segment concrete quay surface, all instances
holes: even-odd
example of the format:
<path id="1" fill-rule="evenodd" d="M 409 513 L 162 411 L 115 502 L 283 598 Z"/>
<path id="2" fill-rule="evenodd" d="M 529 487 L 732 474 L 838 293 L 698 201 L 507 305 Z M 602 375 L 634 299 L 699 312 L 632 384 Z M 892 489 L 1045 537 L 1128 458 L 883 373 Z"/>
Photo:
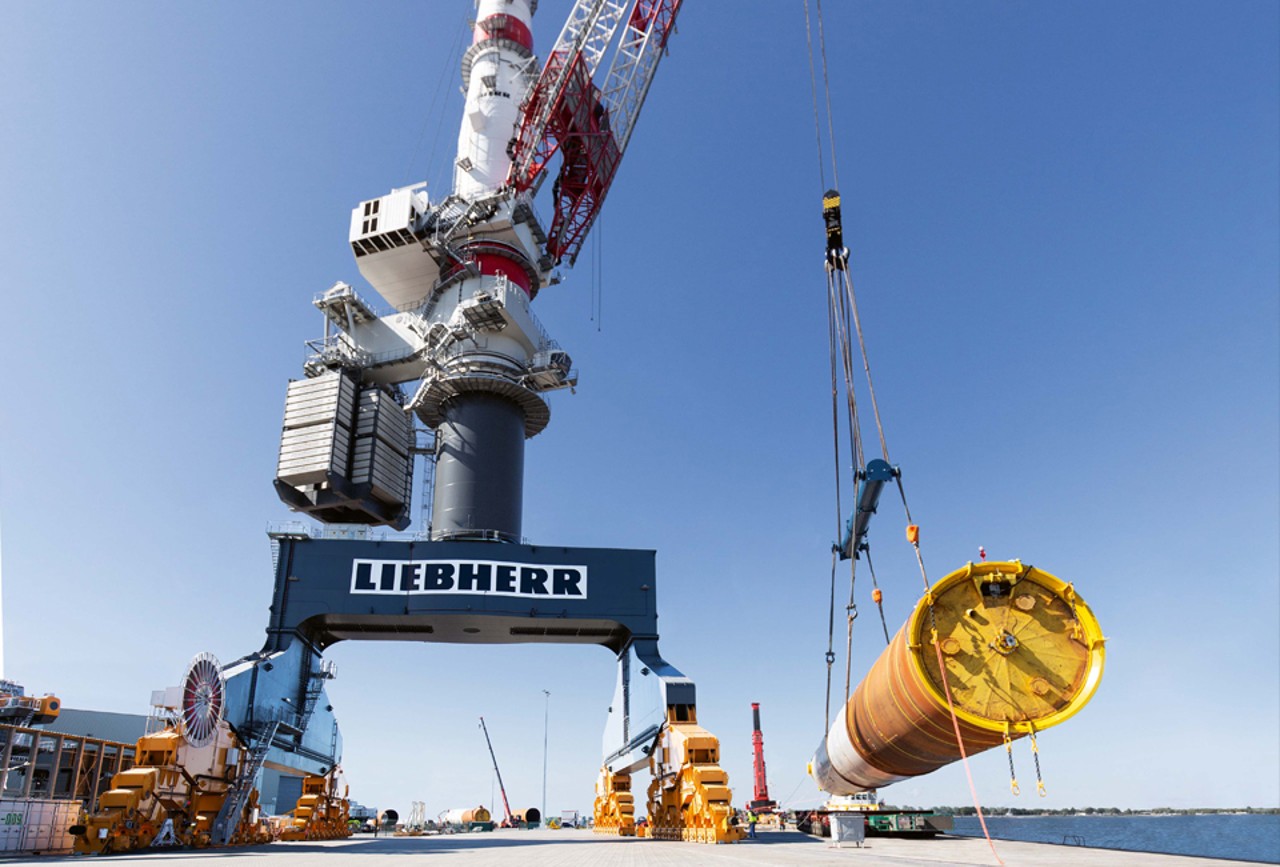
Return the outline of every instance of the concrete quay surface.
<path id="1" fill-rule="evenodd" d="M 266 846 L 194 851 L 157 850 L 137 855 L 110 855 L 101 863 L 115 867 L 168 867 L 175 864 L 203 867 L 238 865 L 245 867 L 312 867 L 326 863 L 337 867 L 407 867 L 414 864 L 500 865 L 504 867 L 574 867 L 594 865 L 613 867 L 680 867 L 700 865 L 776 865 L 782 867 L 793 865 L 928 865 L 976 865 L 996 867 L 999 863 L 982 838 L 941 837 L 930 840 L 871 838 L 859 848 L 848 845 L 841 848 L 797 831 L 762 831 L 756 840 L 720 846 L 596 835 L 588 830 L 540 830 L 524 831 L 502 830 L 486 833 L 409 837 L 359 835 L 340 841 L 276 843 Z M 1208 867 L 1212 865 L 1241 865 L 1247 862 L 996 840 L 996 852 L 1007 867 Z M 53 864 L 84 860 L 47 856 L 26 863 Z"/>

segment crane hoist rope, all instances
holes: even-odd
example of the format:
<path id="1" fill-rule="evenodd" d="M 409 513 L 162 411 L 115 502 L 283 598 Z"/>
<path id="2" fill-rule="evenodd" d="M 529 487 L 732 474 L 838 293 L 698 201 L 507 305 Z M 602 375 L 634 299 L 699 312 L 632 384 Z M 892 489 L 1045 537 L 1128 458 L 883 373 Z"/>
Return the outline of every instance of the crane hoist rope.
<path id="1" fill-rule="evenodd" d="M 866 552 L 869 573 L 873 587 L 872 598 L 877 607 L 882 625 L 887 646 L 891 641 L 887 627 L 887 623 L 883 608 L 883 594 L 879 587 L 869 549 Z"/>
<path id="2" fill-rule="evenodd" d="M 839 535 L 841 523 L 843 519 L 841 482 L 839 388 L 837 373 L 837 321 L 832 312 L 832 296 L 830 277 L 828 275 L 828 293 L 827 297 L 832 434 L 835 492 L 836 534 Z M 822 729 L 825 733 L 830 720 L 830 702 L 832 667 L 835 661 L 834 645 L 835 597 L 837 566 L 837 550 L 833 547 L 832 554 L 828 625 L 828 647 L 825 655 L 826 669 L 826 699 Z M 821 135 L 819 130 L 818 147 L 821 152 Z M 815 101 L 815 123 L 817 118 Z M 821 168 L 821 155 L 819 159 Z"/>
<path id="3" fill-rule="evenodd" d="M 840 355 L 846 397 L 850 444 L 854 456 L 856 501 L 842 541 L 833 547 L 833 555 L 850 560 L 850 586 L 847 610 L 845 705 L 849 704 L 853 645 L 853 624 L 857 614 L 855 601 L 856 563 L 862 552 L 871 553 L 866 537 L 871 515 L 875 513 L 883 485 L 891 479 L 896 482 L 908 521 L 907 535 L 920 569 L 929 610 L 931 631 L 950 719 L 983 833 L 998 863 L 1002 863 L 989 834 L 974 783 L 942 656 L 928 578 L 919 544 L 919 529 L 911 517 L 899 468 L 891 466 L 883 421 L 879 408 L 849 265 L 849 249 L 844 245 L 839 188 L 838 165 L 821 0 L 815 0 L 828 138 L 834 187 L 823 194 L 823 213 L 827 239 L 825 266 L 827 279 L 830 352 L 832 361 L 833 422 L 839 417 L 834 404 L 838 399 L 835 377 L 835 355 Z M 866 463 L 856 403 L 850 332 L 856 335 L 883 459 Z M 812 27 L 808 0 L 804 1 L 806 33 L 816 132 L 819 149 L 820 183 L 825 187 L 821 149 L 822 138 L 813 61 Z M 834 615 L 834 561 L 827 656 L 826 725 L 830 720 L 830 696 Z M 836 476 L 837 513 L 844 515 L 840 500 L 839 423 L 833 429 L 837 459 Z M 883 619 L 882 594 L 877 582 L 873 596 Z"/>
<path id="4" fill-rule="evenodd" d="M 822 64 L 822 73 L 829 141 L 831 148 L 831 163 L 834 186 L 839 189 L 838 163 L 835 151 L 835 139 L 831 106 L 828 67 L 825 49 L 825 38 L 821 0 L 815 0 L 816 4 L 818 35 Z M 805 0 L 804 6 L 809 68 L 819 164 L 819 174 L 821 186 L 826 189 L 822 143 L 821 123 L 817 97 L 817 88 L 813 54 L 812 25 L 810 19 L 809 0 Z"/>
<path id="5" fill-rule="evenodd" d="M 993 855 L 999 864 L 1004 864 L 996 850 L 985 821 L 985 817 L 976 789 L 950 686 L 937 627 L 937 620 L 931 586 L 921 552 L 919 526 L 912 521 L 903 484 L 900 475 L 897 481 L 902 503 L 909 522 L 906 531 L 907 539 L 915 555 L 923 582 L 925 598 L 928 603 L 931 642 L 934 647 L 942 686 L 951 722 L 977 816 L 985 838 Z"/>
<path id="6" fill-rule="evenodd" d="M 406 162 L 404 177 L 409 178 L 414 177 L 415 167 L 429 132 L 431 132 L 431 147 L 425 164 L 432 166 L 437 165 L 435 157 L 441 134 L 446 125 L 445 111 L 448 101 L 446 94 L 449 89 L 447 85 L 449 71 L 457 68 L 471 31 L 464 20 L 458 28 L 452 46 L 444 56 L 444 62 L 436 79 L 436 85 L 423 117 L 417 138 Z"/>
<path id="7" fill-rule="evenodd" d="M 837 566 L 837 552 L 833 546 L 832 555 L 830 601 L 828 629 L 828 648 L 825 656 L 826 664 L 826 696 L 822 731 L 825 733 L 831 719 L 830 704 L 832 668 L 836 657 L 833 649 L 834 633 L 835 589 Z"/>

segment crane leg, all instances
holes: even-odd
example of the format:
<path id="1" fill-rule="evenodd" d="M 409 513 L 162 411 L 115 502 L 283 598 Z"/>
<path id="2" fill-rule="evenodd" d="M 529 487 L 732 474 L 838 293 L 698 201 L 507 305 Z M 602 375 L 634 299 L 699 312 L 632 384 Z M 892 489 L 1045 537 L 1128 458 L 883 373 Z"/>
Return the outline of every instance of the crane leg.
<path id="1" fill-rule="evenodd" d="M 734 815 L 727 773 L 719 764 L 719 742 L 715 736 L 697 724 L 695 708 L 691 705 L 679 705 L 668 708 L 668 721 L 650 758 L 652 778 L 648 791 L 649 834 L 655 838 L 706 843 L 732 843 L 742 838 L 742 832 L 732 820 Z"/>
<path id="2" fill-rule="evenodd" d="M 719 764 L 719 740 L 697 724 L 695 684 L 658 654 L 656 637 L 634 640 L 618 654 L 618 682 L 605 733 L 605 760 L 597 790 L 595 813 L 598 832 L 622 835 L 635 834 L 634 803 L 630 787 L 632 773 L 648 765 L 654 777 L 648 789 L 648 827 L 639 833 L 659 839 L 714 843 L 732 843 L 744 836 L 731 821 L 734 814 L 727 774 Z"/>
<path id="3" fill-rule="evenodd" d="M 631 792 L 631 773 L 612 773 L 606 766 L 601 772 L 596 788 L 597 792 L 594 804 L 594 829 L 596 833 L 618 836 L 635 836 L 634 798 Z"/>

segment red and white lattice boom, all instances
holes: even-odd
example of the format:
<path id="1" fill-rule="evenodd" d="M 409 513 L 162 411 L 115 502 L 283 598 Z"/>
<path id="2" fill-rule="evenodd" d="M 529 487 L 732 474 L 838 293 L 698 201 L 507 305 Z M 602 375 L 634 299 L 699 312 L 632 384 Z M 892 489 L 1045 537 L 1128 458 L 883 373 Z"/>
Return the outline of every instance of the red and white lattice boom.
<path id="1" fill-rule="evenodd" d="M 552 157 L 559 153 L 563 162 L 553 187 L 555 211 L 546 249 L 555 262 L 574 262 L 603 204 L 672 31 L 682 0 L 578 0 L 523 110 L 519 131 L 513 143 L 510 182 L 518 192 L 529 190 L 539 185 Z M 626 21 L 603 86 L 595 83 L 596 70 L 622 21 Z"/>

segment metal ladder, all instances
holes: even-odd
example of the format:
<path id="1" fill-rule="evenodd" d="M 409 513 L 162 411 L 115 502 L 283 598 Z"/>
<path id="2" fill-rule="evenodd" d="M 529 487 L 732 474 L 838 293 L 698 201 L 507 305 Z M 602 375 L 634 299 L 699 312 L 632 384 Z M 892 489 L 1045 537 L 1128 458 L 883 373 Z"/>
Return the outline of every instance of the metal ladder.
<path id="1" fill-rule="evenodd" d="M 423 538 L 430 539 L 432 527 L 432 511 L 434 491 L 434 472 L 439 440 L 434 431 L 414 428 L 414 444 L 411 450 L 411 456 L 421 456 L 421 495 L 420 514 Z M 419 439 L 420 434 L 424 439 Z"/>
<path id="2" fill-rule="evenodd" d="M 331 660 L 323 660 L 320 665 L 319 669 L 312 672 L 308 678 L 304 695 L 303 707 L 300 713 L 297 727 L 300 732 L 305 731 L 326 681 L 332 679 L 336 676 L 336 664 Z"/>
<path id="3" fill-rule="evenodd" d="M 280 724 L 280 720 L 273 720 L 265 725 L 260 736 L 254 743 L 242 767 L 242 771 L 229 790 L 214 822 L 211 835 L 211 845 L 227 845 L 236 833 L 244 809 L 254 788 L 254 783 L 271 747 Z"/>

